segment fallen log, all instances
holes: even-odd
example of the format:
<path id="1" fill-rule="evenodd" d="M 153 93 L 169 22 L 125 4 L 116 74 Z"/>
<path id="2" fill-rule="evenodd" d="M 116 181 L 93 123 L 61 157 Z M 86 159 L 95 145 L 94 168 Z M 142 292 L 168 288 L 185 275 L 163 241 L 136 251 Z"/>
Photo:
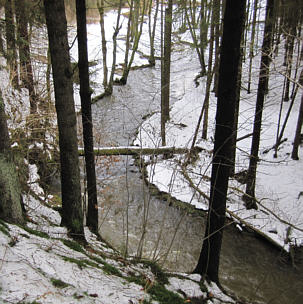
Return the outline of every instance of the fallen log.
<path id="1" fill-rule="evenodd" d="M 191 150 L 187 148 L 167 147 L 148 148 L 133 146 L 129 147 L 110 147 L 94 148 L 95 157 L 96 156 L 102 156 L 125 155 L 132 155 L 136 156 L 143 155 L 150 155 L 173 154 L 185 154 L 187 153 Z M 84 151 L 83 147 L 78 149 L 79 156 L 84 156 Z M 197 154 L 203 150 L 201 147 L 195 147 L 194 150 Z"/>

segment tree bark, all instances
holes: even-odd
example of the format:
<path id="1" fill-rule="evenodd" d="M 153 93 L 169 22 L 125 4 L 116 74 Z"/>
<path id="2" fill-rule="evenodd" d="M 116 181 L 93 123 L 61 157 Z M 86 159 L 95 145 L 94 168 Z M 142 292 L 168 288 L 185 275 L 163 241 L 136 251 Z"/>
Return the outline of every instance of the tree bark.
<path id="1" fill-rule="evenodd" d="M 14 164 L 12 159 L 10 147 L 10 141 L 7 124 L 6 117 L 2 95 L 2 93 L 0 90 L 0 218 L 8 222 L 20 224 L 24 223 L 23 214 L 21 204 L 21 188 L 18 175 Z"/>
<path id="2" fill-rule="evenodd" d="M 149 62 L 151 66 L 155 66 L 156 61 L 155 60 L 155 49 L 154 45 L 156 28 L 157 23 L 157 19 L 159 8 L 160 0 L 156 0 L 156 5 L 154 17 L 152 26 L 151 18 L 153 5 L 153 0 L 150 0 L 149 17 L 149 29 L 150 47 L 150 53 Z"/>
<path id="3" fill-rule="evenodd" d="M 108 83 L 108 76 L 107 57 L 107 53 L 106 38 L 105 34 L 104 17 L 104 0 L 97 1 L 99 2 L 97 2 L 100 18 L 101 35 L 102 45 L 102 52 L 103 72 L 103 86 L 105 91 L 106 91 Z"/>
<path id="4" fill-rule="evenodd" d="M 248 84 L 247 93 L 250 94 L 251 92 L 251 87 L 252 69 L 252 65 L 254 54 L 255 41 L 256 27 L 257 16 L 258 4 L 258 0 L 254 0 L 253 10 L 253 14 L 252 25 L 250 41 L 249 54 L 249 63 L 248 80 Z"/>
<path id="5" fill-rule="evenodd" d="M 293 160 L 299 160 L 298 151 L 300 143 L 301 137 L 301 132 L 303 121 L 303 94 L 302 93 L 301 99 L 300 108 L 299 110 L 297 123 L 295 136 L 293 146 L 292 154 L 291 156 Z"/>
<path id="6" fill-rule="evenodd" d="M 91 105 L 91 92 L 89 82 L 88 52 L 87 47 L 86 11 L 86 0 L 76 0 L 77 27 L 78 45 L 78 53 L 79 58 L 78 63 L 80 83 L 81 112 L 82 114 L 83 138 L 85 155 L 86 175 L 87 182 L 88 204 L 88 208 L 86 224 L 88 226 L 96 233 L 98 232 L 98 206 L 97 197 L 96 176 L 95 169 L 94 148 L 93 129 Z"/>
<path id="7" fill-rule="evenodd" d="M 121 28 L 122 25 L 120 25 L 121 14 L 122 4 L 122 0 L 120 0 L 118 9 L 117 18 L 116 24 L 114 32 L 112 39 L 113 39 L 113 58 L 112 65 L 109 82 L 107 87 L 105 91 L 106 95 L 111 95 L 113 90 L 114 74 L 115 74 L 116 66 L 116 60 L 117 42 L 117 37 Z"/>
<path id="8" fill-rule="evenodd" d="M 208 67 L 207 74 L 206 89 L 203 108 L 204 107 L 203 125 L 202 134 L 202 139 L 207 139 L 208 129 L 208 118 L 209 102 L 211 86 L 212 81 L 213 77 L 213 51 L 214 49 L 215 19 L 216 1 L 213 1 L 212 10 L 210 34 L 209 45 Z"/>
<path id="9" fill-rule="evenodd" d="M 170 88 L 170 77 L 171 55 L 171 43 L 172 21 L 172 0 L 169 0 L 167 8 L 165 10 L 164 36 L 164 44 L 163 57 L 161 63 L 162 63 L 161 76 L 161 129 L 162 129 L 161 133 L 165 132 L 165 123 L 169 120 Z M 162 145 L 166 145 L 165 141 L 162 136 Z"/>
<path id="10" fill-rule="evenodd" d="M 199 260 L 194 272 L 202 275 L 217 283 L 220 281 L 218 276 L 220 255 L 225 219 L 227 189 L 231 163 L 230 161 L 232 149 L 235 148 L 232 141 L 232 136 L 234 124 L 234 117 L 236 98 L 236 93 L 240 53 L 240 46 L 242 25 L 245 15 L 245 1 L 240 0 L 226 1 L 226 8 L 224 18 L 224 26 L 220 59 L 219 80 L 216 122 L 215 139 L 212 166 L 211 185 L 209 209 L 204 240 Z"/>
<path id="11" fill-rule="evenodd" d="M 15 27 L 13 11 L 13 0 L 6 0 L 5 3 L 5 16 L 6 34 L 7 48 L 6 53 L 10 69 L 10 77 L 13 87 L 16 88 L 18 87 L 18 78 L 17 57 L 16 46 L 15 31 Z"/>
<path id="12" fill-rule="evenodd" d="M 124 65 L 122 78 L 120 80 L 121 83 L 126 84 L 129 71 L 128 67 L 129 61 L 130 40 L 131 36 L 131 31 L 133 15 L 134 4 L 134 0 L 131 0 L 130 3 L 128 20 L 127 31 L 125 46 L 125 52 Z"/>
<path id="13" fill-rule="evenodd" d="M 60 162 L 61 166 L 61 182 L 62 204 L 62 224 L 67 226 L 73 236 L 83 238 L 83 215 L 81 199 L 80 176 L 79 167 L 77 138 L 76 127 L 76 116 L 74 107 L 72 73 L 70 62 L 69 48 L 67 36 L 67 24 L 65 12 L 64 0 L 44 0 L 45 12 L 52 66 L 55 95 L 55 104 L 57 115 L 59 134 Z"/>
<path id="14" fill-rule="evenodd" d="M 138 49 L 140 38 L 142 34 L 143 26 L 147 0 L 143 0 L 143 5 L 141 17 L 140 22 L 140 27 L 138 26 L 137 25 L 132 48 L 132 52 L 129 60 L 128 61 L 129 49 L 129 45 L 126 49 L 126 53 L 123 71 L 123 74 L 119 82 L 121 84 L 125 85 L 127 82 L 128 76 L 132 66 L 134 59 L 136 53 Z"/>
<path id="15" fill-rule="evenodd" d="M 203 76 L 206 74 L 206 66 L 205 62 L 204 53 L 205 47 L 207 43 L 207 30 L 204 29 L 208 27 L 208 23 L 205 17 L 204 18 L 205 4 L 203 3 L 201 4 L 200 15 L 200 31 L 199 40 L 198 38 L 195 31 L 195 21 L 192 19 L 193 17 L 191 13 L 189 17 L 188 9 L 189 10 L 191 11 L 187 6 L 186 0 L 184 4 L 183 2 L 185 17 L 186 21 L 193 41 L 196 52 L 197 53 L 200 64 L 201 70 L 200 75 Z M 190 18 L 191 15 L 191 20 Z"/>
<path id="16" fill-rule="evenodd" d="M 30 106 L 30 113 L 34 115 L 37 111 L 37 97 L 35 93 L 33 73 L 30 54 L 30 45 L 28 29 L 28 14 L 27 9 L 23 0 L 16 0 L 16 14 L 18 34 L 19 55 L 20 67 L 20 79 L 25 88 L 27 88 L 29 92 Z"/>
<path id="17" fill-rule="evenodd" d="M 265 97 L 267 91 L 267 87 L 269 75 L 269 65 L 271 60 L 270 57 L 272 37 L 273 25 L 273 20 L 274 0 L 267 0 L 266 15 L 263 43 L 262 46 L 262 52 L 260 68 L 258 88 L 254 122 L 252 144 L 251 148 L 250 159 L 247 178 L 246 193 L 243 197 L 244 200 L 248 209 L 252 208 L 257 209 L 257 206 L 255 202 L 255 186 L 257 166 L 259 150 L 260 139 L 262 120 L 263 108 Z"/>

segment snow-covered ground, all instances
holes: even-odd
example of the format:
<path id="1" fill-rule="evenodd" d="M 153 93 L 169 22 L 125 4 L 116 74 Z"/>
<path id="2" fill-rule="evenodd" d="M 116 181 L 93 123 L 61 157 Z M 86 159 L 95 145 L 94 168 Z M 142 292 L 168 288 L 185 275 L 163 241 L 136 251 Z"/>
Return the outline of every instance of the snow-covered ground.
<path id="1" fill-rule="evenodd" d="M 85 236 L 88 244 L 83 246 L 70 239 L 65 228 L 60 226 L 61 218 L 60 214 L 50 206 L 56 203 L 54 196 L 45 194 L 39 183 L 39 177 L 37 173 L 37 167 L 24 160 L 28 168 L 28 183 L 29 191 L 22 196 L 27 212 L 28 223 L 24 227 L 13 225 L 0 221 L 0 303 L 101 303 L 105 304 L 136 303 L 179 303 L 190 302 L 191 297 L 202 300 L 206 303 L 236 303 L 233 299 L 226 295 L 215 285 L 209 284 L 201 285 L 199 275 L 177 274 L 167 274 L 167 278 L 158 278 L 159 272 L 154 270 L 155 265 L 145 262 L 135 262 L 126 260 L 104 242 L 98 240 L 89 230 L 85 228 Z M 17 128 L 26 130 L 26 117 L 29 113 L 29 99 L 27 90 L 16 91 L 12 89 L 9 83 L 9 75 L 5 60 L 1 59 L 0 78 L 1 89 L 6 107 L 9 127 L 11 131 Z M 100 28 L 93 24 L 88 27 L 90 36 L 90 50 L 100 43 L 94 35 Z M 41 62 L 34 62 L 36 78 L 43 82 L 45 67 Z M 111 12 L 106 15 L 108 28 L 111 29 L 115 19 L 115 13 Z M 39 45 L 39 39 L 45 39 L 45 33 L 37 31 L 36 44 Z M 122 46 L 118 50 L 118 62 L 122 62 Z M 142 58 L 136 56 L 135 65 L 143 63 Z M 90 55 L 92 60 L 99 56 L 92 51 Z M 19 143 L 15 141 L 12 146 L 18 147 Z M 41 49 L 41 59 L 46 53 Z M 76 53 L 74 46 L 72 53 L 73 57 Z M 99 78 L 100 74 L 94 73 L 95 77 Z M 166 298 L 161 298 L 164 294 Z"/>
<path id="2" fill-rule="evenodd" d="M 61 217 L 58 212 L 49 207 L 53 197 L 47 197 L 37 182 L 36 166 L 29 165 L 31 194 L 23 195 L 30 221 L 26 228 L 0 222 L 0 302 L 11 303 L 147 303 L 158 303 L 151 288 L 157 284 L 157 279 L 150 266 L 142 263 L 134 264 L 121 258 L 119 254 L 100 241 L 86 229 L 87 247 L 78 246 L 68 238 L 66 229 L 60 226 Z M 262 203 L 257 210 L 246 210 L 241 199 L 244 186 L 234 180 L 230 181 L 228 209 L 244 220 L 264 233 L 287 250 L 289 249 L 288 238 L 292 244 L 303 245 L 303 203 L 301 182 L 303 173 L 303 162 L 291 160 L 290 155 L 296 122 L 300 90 L 286 129 L 284 137 L 289 139 L 279 147 L 278 158 L 274 159 L 272 150 L 266 154 L 262 152 L 275 143 L 277 116 L 280 104 L 283 79 L 277 71 L 271 75 L 270 90 L 266 100 L 259 166 L 257 180 L 257 198 Z M 193 132 L 202 106 L 205 84 L 202 80 L 198 89 L 193 83 L 189 90 L 180 85 L 174 86 L 175 94 L 182 97 L 172 105 L 170 121 L 167 125 L 167 144 L 177 147 L 188 147 L 191 143 Z M 158 157 L 157 162 L 147 167 L 150 179 L 158 188 L 187 203 L 193 204 L 198 208 L 207 209 L 207 200 L 191 187 L 180 170 L 177 160 L 182 160 L 179 155 L 172 159 L 162 160 Z M 205 285 L 202 289 L 198 283 L 200 276 L 180 274 L 167 277 L 169 282 L 164 284 L 166 289 L 173 291 L 186 299 L 193 297 L 209 298 L 208 303 L 235 303 L 232 299 L 223 294 L 216 286 Z M 215 98 L 211 94 L 209 136 L 209 141 L 198 140 L 197 144 L 207 150 L 200 153 L 197 162 L 188 168 L 187 173 L 195 185 L 208 196 L 211 167 L 211 158 L 212 142 L 216 104 Z M 6 109 L 10 118 L 9 125 L 12 129 L 25 123 L 24 116 L 30 112 L 27 91 L 15 92 L 8 84 L 9 77 L 3 60 L 0 71 L 2 93 L 6 104 L 10 104 Z M 242 91 L 238 138 L 251 132 L 257 84 L 254 77 L 254 88 L 250 95 Z M 160 146 L 159 113 L 156 113 L 141 126 L 136 144 L 146 147 Z M 100 61 L 100 26 L 92 24 L 88 26 L 90 59 Z M 250 138 L 239 142 L 237 153 L 237 172 L 247 168 L 250 143 Z M 110 40 L 115 19 L 115 12 L 109 12 L 106 16 L 107 33 Z M 119 40 L 117 63 L 123 61 L 124 40 Z M 148 40 L 148 31 L 144 29 L 140 49 L 147 53 L 145 45 Z M 92 80 L 101 84 L 102 70 L 97 70 Z M 146 63 L 146 59 L 136 56 L 135 65 Z M 254 64 L 256 77 L 259 64 L 257 56 Z M 102 92 L 102 86 L 95 88 L 95 94 Z M 72 50 L 72 57 L 76 57 L 76 44 Z M 283 118 L 289 104 L 284 103 Z M 125 35 L 125 26 L 119 34 Z M 181 40 L 190 39 L 185 35 Z M 109 55 L 112 48 L 109 42 Z M 109 56 L 109 67 L 112 60 Z M 197 60 L 197 73 L 199 69 Z M 172 64 L 178 64 L 177 60 Z"/>
<path id="3" fill-rule="evenodd" d="M 84 247 L 68 237 L 66 228 L 60 226 L 61 218 L 59 213 L 50 207 L 53 197 L 45 195 L 38 182 L 39 178 L 36 165 L 29 165 L 29 192 L 23 195 L 23 200 L 27 213 L 28 222 L 25 227 L 9 224 L 0 220 L 0 303 L 98 303 L 103 304 L 156 303 L 176 303 L 191 302 L 190 298 L 198 298 L 206 303 L 236 303 L 233 299 L 226 295 L 214 284 L 200 285 L 200 275 L 174 274 L 163 275 L 153 264 L 146 262 L 136 262 L 124 259 L 119 253 L 108 247 L 106 243 L 100 241 L 86 227 L 85 232 L 87 243 Z"/>
<path id="4" fill-rule="evenodd" d="M 256 184 L 256 198 L 260 202 L 258 210 L 247 210 L 241 197 L 245 192 L 245 185 L 231 179 L 229 185 L 228 204 L 228 210 L 263 233 L 282 247 L 288 250 L 290 245 L 303 245 L 303 199 L 302 192 L 303 164 L 302 160 L 303 152 L 301 148 L 299 154 L 300 160 L 291 160 L 292 144 L 294 137 L 302 88 L 299 90 L 284 133 L 283 139 L 287 139 L 279 146 L 277 159 L 273 157 L 274 150 L 265 153 L 265 151 L 275 145 L 279 112 L 284 78 L 281 74 L 283 68 L 280 62 L 281 55 L 274 60 L 270 77 L 269 92 L 266 98 L 264 109 L 260 149 L 260 156 Z M 182 98 L 172 105 L 170 115 L 171 119 L 166 126 L 166 140 L 168 146 L 181 147 L 190 147 L 203 103 L 205 92 L 205 78 L 197 88 L 192 81 L 192 87 L 184 94 Z M 208 200 L 203 197 L 200 192 L 193 188 L 182 172 L 180 164 L 185 158 L 176 155 L 173 159 L 164 160 L 158 157 L 156 162 L 147 166 L 150 181 L 161 190 L 169 193 L 176 198 L 202 209 L 208 209 Z M 199 135 L 196 145 L 205 149 L 194 164 L 187 167 L 187 175 L 193 183 L 200 191 L 209 196 L 212 153 L 215 124 L 216 100 L 214 93 L 211 93 L 209 115 L 208 140 L 202 140 Z M 240 111 L 238 129 L 238 139 L 252 132 L 256 98 L 259 62 L 260 58 L 256 56 L 253 65 L 253 89 L 249 95 L 243 88 L 241 94 Z M 134 144 L 145 147 L 157 147 L 161 145 L 160 126 L 160 113 L 156 113 L 142 124 L 137 138 Z M 236 172 L 240 172 L 248 168 L 251 140 L 251 136 L 237 143 Z M 280 130 L 290 103 L 283 102 Z M 248 59 L 243 68 L 243 87 L 247 78 L 248 64 Z M 173 86 L 174 90 L 178 90 L 178 86 Z M 198 133 L 202 135 L 202 127 Z"/>

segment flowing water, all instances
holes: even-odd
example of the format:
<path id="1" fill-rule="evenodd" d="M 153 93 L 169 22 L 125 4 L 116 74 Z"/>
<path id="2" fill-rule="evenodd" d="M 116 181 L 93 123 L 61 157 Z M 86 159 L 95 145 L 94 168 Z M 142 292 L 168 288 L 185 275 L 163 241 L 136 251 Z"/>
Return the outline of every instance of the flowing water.
<path id="1" fill-rule="evenodd" d="M 205 216 L 197 214 L 188 214 L 185 209 L 170 206 L 170 202 L 158 196 L 152 195 L 132 157 L 98 157 L 97 162 L 97 171 L 99 183 L 99 201 L 102 206 L 100 214 L 100 233 L 111 244 L 123 252 L 127 251 L 128 255 L 137 255 L 143 253 L 144 257 L 156 259 L 171 271 L 188 272 L 192 271 L 198 259 L 202 244 L 202 238 L 204 234 Z M 220 275 L 223 286 L 237 295 L 253 302 L 270 303 L 288 303 L 301 304 L 303 300 L 303 289 L 302 270 L 296 270 L 287 262 L 279 250 L 248 232 L 241 232 L 231 224 L 226 229 L 224 234 L 220 270 Z M 115 87 L 114 97 L 102 100 L 93 106 L 93 111 L 96 136 L 101 145 L 129 145 L 145 115 L 159 110 L 159 71 L 155 69 L 143 69 L 131 73 L 128 83 L 125 87 Z M 188 69 L 185 76 L 179 73 L 173 73 L 172 86 L 180 81 L 188 78 Z M 186 65 L 190 69 L 192 64 L 190 59 L 183 56 L 178 58 L 180 66 Z M 176 92 L 173 92 L 173 98 L 177 99 Z"/>
<path id="2" fill-rule="evenodd" d="M 100 227 L 99 231 L 103 238 L 123 253 L 133 256 L 137 255 L 157 260 L 165 266 L 168 270 L 182 272 L 189 272 L 193 270 L 198 259 L 202 244 L 202 238 L 206 219 L 203 213 L 188 212 L 187 208 L 174 207 L 169 200 L 165 200 L 159 193 L 152 194 L 152 189 L 145 183 L 141 173 L 133 158 L 124 156 L 117 156 L 107 157 L 96 157 L 96 165 L 98 184 L 98 196 L 100 207 L 99 217 Z M 228 290 L 247 301 L 258 303 L 285 304 L 303 304 L 303 264 L 299 265 L 299 270 L 292 267 L 279 250 L 248 231 L 240 231 L 233 225 L 228 225 L 224 232 L 220 269 L 220 277 L 222 285 Z M 155 67 L 130 72 L 127 86 L 115 86 L 113 96 L 105 98 L 93 105 L 93 121 L 95 129 L 95 146 L 126 146 L 131 144 L 141 123 L 146 116 L 160 110 L 160 91 L 159 64 Z M 191 50 L 180 53 L 174 53 L 172 68 L 171 85 L 172 102 L 179 99 L 185 91 L 193 85 L 193 79 L 198 70 Z M 91 19 L 97 18 L 95 14 Z"/>

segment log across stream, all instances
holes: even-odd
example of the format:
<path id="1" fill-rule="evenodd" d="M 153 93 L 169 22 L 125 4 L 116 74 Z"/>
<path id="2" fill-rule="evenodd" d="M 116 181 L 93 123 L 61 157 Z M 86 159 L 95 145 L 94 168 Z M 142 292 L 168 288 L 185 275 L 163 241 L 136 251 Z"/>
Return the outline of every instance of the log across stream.
<path id="1" fill-rule="evenodd" d="M 137 151 L 119 150 L 110 156 L 104 156 L 107 152 L 112 153 L 108 147 L 116 146 L 129 147 L 145 115 L 159 110 L 160 101 L 154 97 L 158 87 L 150 88 L 151 84 L 157 83 L 158 71 L 154 69 L 133 71 L 130 75 L 128 86 L 115 88 L 113 99 L 108 97 L 93 105 L 93 116 L 96 135 L 96 145 L 106 147 L 103 151 L 99 150 L 100 157 L 96 157 L 99 188 L 100 218 L 100 234 L 116 248 L 131 255 L 141 254 L 145 257 L 158 259 L 160 263 L 164 261 L 164 267 L 172 271 L 191 272 L 197 261 L 202 244 L 202 238 L 204 234 L 205 216 L 200 213 L 193 212 L 193 208 L 183 208 L 175 207 L 165 195 L 156 191 L 154 187 L 148 187 L 144 182 L 141 170 L 136 165 L 132 155 L 116 155 L 122 152 L 136 155 L 139 148 L 131 147 Z M 263 239 L 257 238 L 255 234 L 249 231 L 240 231 L 231 223 L 226 227 L 224 235 L 220 268 L 220 276 L 223 286 L 232 292 L 252 302 L 282 304 L 287 303 L 302 304 L 303 294 L 302 271 L 294 269 L 283 252 Z M 143 88 L 149 88 L 148 92 Z"/>

